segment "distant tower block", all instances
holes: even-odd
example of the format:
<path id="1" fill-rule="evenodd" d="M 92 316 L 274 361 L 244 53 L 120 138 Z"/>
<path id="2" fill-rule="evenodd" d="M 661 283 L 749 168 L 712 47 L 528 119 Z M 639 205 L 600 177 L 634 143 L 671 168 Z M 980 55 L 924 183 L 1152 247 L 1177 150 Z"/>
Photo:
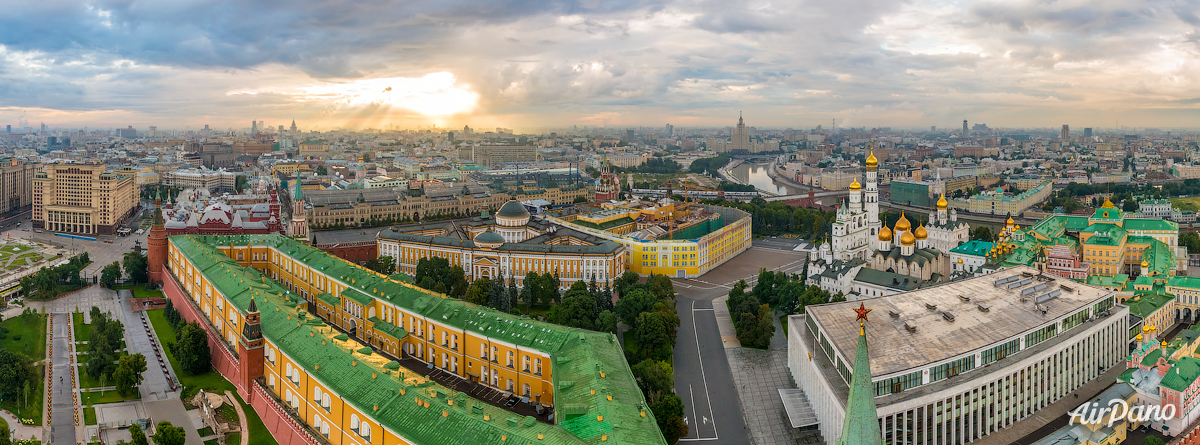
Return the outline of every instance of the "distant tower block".
<path id="1" fill-rule="evenodd" d="M 963 122 L 962 133 L 963 137 L 969 137 L 969 133 L 968 122 L 965 118 Z"/>

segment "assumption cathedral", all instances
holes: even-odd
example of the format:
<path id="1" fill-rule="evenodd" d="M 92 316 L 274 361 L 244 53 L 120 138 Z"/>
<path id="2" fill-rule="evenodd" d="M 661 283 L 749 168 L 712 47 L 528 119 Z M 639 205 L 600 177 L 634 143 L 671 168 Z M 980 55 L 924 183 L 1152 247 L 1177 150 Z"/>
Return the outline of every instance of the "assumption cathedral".
<path id="1" fill-rule="evenodd" d="M 837 210 L 829 243 L 822 244 L 808 266 L 808 284 L 818 286 L 832 293 L 842 292 L 849 299 L 874 297 L 913 290 L 946 280 L 952 270 L 949 258 L 949 250 L 969 240 L 969 224 L 957 221 L 956 211 L 947 210 L 948 202 L 942 194 L 929 218 L 929 224 L 914 227 L 903 213 L 892 229 L 883 225 L 879 217 L 878 164 L 872 145 L 865 164 L 864 186 L 856 180 L 850 185 L 848 201 Z"/>

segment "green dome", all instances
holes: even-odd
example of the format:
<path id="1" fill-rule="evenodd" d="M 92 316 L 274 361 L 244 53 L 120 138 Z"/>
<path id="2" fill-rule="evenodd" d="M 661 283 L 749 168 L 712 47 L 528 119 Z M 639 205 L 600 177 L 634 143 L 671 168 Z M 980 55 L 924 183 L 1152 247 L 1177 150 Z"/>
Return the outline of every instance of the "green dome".
<path id="1" fill-rule="evenodd" d="M 529 216 L 528 212 L 520 202 L 513 200 L 515 201 L 510 201 L 504 204 L 496 214 L 497 216 L 509 218 L 517 218 Z"/>
<path id="2" fill-rule="evenodd" d="M 491 231 L 487 231 L 479 234 L 475 236 L 474 241 L 478 243 L 504 243 L 505 241 L 503 237 L 499 234 Z"/>

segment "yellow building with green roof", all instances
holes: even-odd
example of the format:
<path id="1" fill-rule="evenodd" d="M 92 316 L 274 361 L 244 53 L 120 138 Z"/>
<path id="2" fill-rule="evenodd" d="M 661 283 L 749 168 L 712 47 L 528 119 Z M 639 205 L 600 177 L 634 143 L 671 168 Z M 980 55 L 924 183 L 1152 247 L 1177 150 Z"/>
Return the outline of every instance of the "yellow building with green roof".
<path id="1" fill-rule="evenodd" d="M 366 444 L 664 444 L 664 440 L 613 334 L 564 327 L 503 313 L 423 290 L 378 274 L 281 235 L 200 236 L 184 235 L 169 237 L 163 290 L 188 321 L 197 321 L 209 331 L 214 367 L 235 385 L 277 438 L 286 435 L 291 443 Z M 521 400 L 509 408 L 500 397 L 506 394 Z"/>

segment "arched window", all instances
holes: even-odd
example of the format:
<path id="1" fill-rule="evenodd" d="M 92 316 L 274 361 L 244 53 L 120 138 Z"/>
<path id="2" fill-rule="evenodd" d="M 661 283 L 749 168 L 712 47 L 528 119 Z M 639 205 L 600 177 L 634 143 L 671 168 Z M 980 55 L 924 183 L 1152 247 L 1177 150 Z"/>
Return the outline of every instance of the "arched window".
<path id="1" fill-rule="evenodd" d="M 327 411 L 329 411 L 331 404 L 331 399 L 328 393 L 324 393 L 322 399 L 321 404 L 323 408 Z"/>
<path id="2" fill-rule="evenodd" d="M 356 414 L 352 414 L 350 418 L 351 420 L 351 428 L 352 430 L 357 431 L 358 429 L 360 424 L 358 416 Z"/>
<path id="3" fill-rule="evenodd" d="M 319 402 L 322 398 L 322 392 L 320 388 L 318 387 L 314 387 L 314 394 L 313 398 L 314 402 Z"/>
<path id="4" fill-rule="evenodd" d="M 360 435 L 365 438 L 368 442 L 370 441 L 371 429 L 369 424 L 363 423 L 360 430 Z"/>

